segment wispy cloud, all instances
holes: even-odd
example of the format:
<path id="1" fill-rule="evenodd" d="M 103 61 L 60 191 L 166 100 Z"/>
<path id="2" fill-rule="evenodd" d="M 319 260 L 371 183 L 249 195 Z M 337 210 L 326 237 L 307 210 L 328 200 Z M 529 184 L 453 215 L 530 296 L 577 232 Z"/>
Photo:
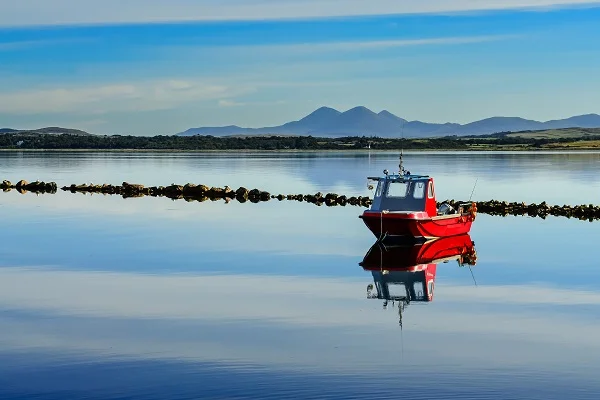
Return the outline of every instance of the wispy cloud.
<path id="1" fill-rule="evenodd" d="M 245 103 L 227 99 L 222 99 L 218 101 L 218 105 L 221 107 L 232 107 L 243 106 L 247 104 Z"/>
<path id="2" fill-rule="evenodd" d="M 455 46 L 476 44 L 521 38 L 523 35 L 485 35 L 412 38 L 399 38 L 372 40 L 328 40 L 282 43 L 230 45 L 224 46 L 200 45 L 172 45 L 159 47 L 157 51 L 164 59 L 188 59 L 207 58 L 213 60 L 217 64 L 227 65 L 230 69 L 234 67 L 240 59 L 244 60 L 244 68 L 236 71 L 236 76 L 245 75 L 254 72 L 253 82 L 259 80 L 266 84 L 266 77 L 274 78 L 273 71 L 290 68 L 300 69 L 293 80 L 287 79 L 281 80 L 275 85 L 290 84 L 297 82 L 298 78 L 313 70 L 317 72 L 318 77 L 323 77 L 323 73 L 334 65 L 337 76 L 340 69 L 352 63 L 351 57 L 364 63 L 364 52 L 385 52 L 385 56 L 389 57 L 393 54 L 398 55 L 404 48 L 408 49 L 401 55 L 406 56 L 410 48 L 433 46 Z M 303 87 L 311 82 L 302 82 Z M 388 50 L 397 50 L 394 54 Z M 335 81 L 341 80 L 339 75 Z M 351 81 L 357 79 L 353 77 Z M 269 73 L 265 74 L 268 69 Z"/>
<path id="3" fill-rule="evenodd" d="M 349 41 L 331 42 L 309 43 L 257 46 L 260 47 L 281 50 L 306 51 L 313 52 L 323 51 L 328 52 L 337 51 L 341 51 L 345 52 L 349 51 L 385 49 L 401 47 L 436 45 L 455 45 L 486 42 L 518 38 L 518 35 L 495 35 L 491 36 L 482 36 L 448 37 L 425 38 L 409 39 L 388 40 L 366 41 Z"/>
<path id="4" fill-rule="evenodd" d="M 269 101 L 239 101 L 235 99 L 222 99 L 217 102 L 219 107 L 246 107 L 265 106 L 282 105 L 287 103 L 283 100 Z"/>
<path id="5" fill-rule="evenodd" d="M 256 0 L 233 1 L 211 0 L 172 0 L 168 2 L 160 0 L 106 0 L 102 2 L 87 0 L 0 0 L 0 26 L 78 24 L 135 23 L 169 21 L 234 20 L 257 20 L 295 18 L 335 17 L 369 15 L 382 15 L 412 13 L 438 13 L 547 7 L 568 7 L 598 4 L 598 1 L 588 0 L 458 0 L 453 1 L 441 0 L 426 0 L 422 1 L 406 0 L 280 0 L 276 1 Z"/>
<path id="6" fill-rule="evenodd" d="M 6 113 L 23 114 L 82 112 L 89 114 L 101 114 L 113 111 L 141 111 L 162 110 L 174 108 L 182 104 L 212 100 L 224 100 L 254 91 L 252 86 L 227 85 L 201 81 L 173 79 L 130 83 L 119 83 L 91 86 L 46 88 L 35 90 L 29 90 L 4 93 L 0 100 L 0 110 Z"/>
<path id="7" fill-rule="evenodd" d="M 77 44 L 82 43 L 88 43 L 92 41 L 92 39 L 86 38 L 70 38 L 68 39 L 59 39 L 47 40 L 43 39 L 39 40 L 28 40 L 16 41 L 4 42 L 0 41 L 0 51 L 8 51 L 50 46 L 65 45 Z"/>

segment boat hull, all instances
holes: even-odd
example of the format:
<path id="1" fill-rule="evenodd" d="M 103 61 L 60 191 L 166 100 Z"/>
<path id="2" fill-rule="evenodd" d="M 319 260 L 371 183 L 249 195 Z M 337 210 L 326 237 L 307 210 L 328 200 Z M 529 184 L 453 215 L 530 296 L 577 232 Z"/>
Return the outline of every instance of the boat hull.
<path id="1" fill-rule="evenodd" d="M 386 238 L 390 239 L 395 238 L 400 239 L 413 238 L 417 240 L 426 240 L 436 238 L 454 236 L 469 233 L 474 218 L 469 214 L 463 215 L 457 214 L 448 216 L 430 217 L 425 212 L 407 213 L 383 213 L 371 211 L 365 211 L 361 217 L 363 221 L 369 229 L 378 239 L 382 239 Z"/>
<path id="2" fill-rule="evenodd" d="M 360 264 L 366 270 L 373 270 L 406 271 L 411 272 L 418 271 L 428 264 L 437 264 L 444 261 L 456 258 L 469 257 L 469 260 L 474 260 L 475 252 L 475 245 L 468 233 L 460 235 L 434 239 L 421 244 L 382 245 L 377 242 L 371 247 Z"/>

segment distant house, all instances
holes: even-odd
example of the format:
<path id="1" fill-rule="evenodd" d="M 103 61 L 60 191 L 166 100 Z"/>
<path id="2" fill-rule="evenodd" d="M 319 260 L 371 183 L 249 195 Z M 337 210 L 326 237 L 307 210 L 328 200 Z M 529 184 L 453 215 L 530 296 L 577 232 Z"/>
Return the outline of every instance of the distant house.
<path id="1" fill-rule="evenodd" d="M 18 146 L 20 146 L 25 142 L 21 140 L 22 141 L 19 141 L 15 144 Z"/>

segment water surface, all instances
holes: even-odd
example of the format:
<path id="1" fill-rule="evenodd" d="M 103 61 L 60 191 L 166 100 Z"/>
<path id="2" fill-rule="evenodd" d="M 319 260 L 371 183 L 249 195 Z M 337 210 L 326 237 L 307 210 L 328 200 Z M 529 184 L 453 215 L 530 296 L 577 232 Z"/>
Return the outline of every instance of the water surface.
<path id="1" fill-rule="evenodd" d="M 595 250 L 600 224 L 560 218 L 494 217 L 479 215 L 471 231 L 479 259 L 472 271 L 454 261 L 437 265 L 433 302 L 406 305 L 399 325 L 398 305 L 366 297 L 366 287 L 374 278 L 359 265 L 375 239 L 358 218 L 359 207 L 322 207 L 296 202 L 239 203 L 174 201 L 164 198 L 123 199 L 116 196 L 71 194 L 59 191 L 56 195 L 20 194 L 14 191 L 0 195 L 3 213 L 0 266 L 0 398 L 359 398 L 412 398 L 595 399 L 600 391 L 596 370 L 600 365 L 600 276 Z M 367 196 L 366 176 L 397 168 L 397 153 L 194 153 L 0 152 L 1 179 L 53 180 L 59 184 L 135 182 L 150 185 L 193 182 L 199 184 L 255 187 L 275 193 L 334 192 Z M 412 173 L 428 173 L 436 178 L 438 198 L 468 198 L 475 184 L 474 200 L 543 201 L 553 204 L 597 203 L 600 181 L 596 172 L 599 153 L 408 153 L 404 159 Z"/>

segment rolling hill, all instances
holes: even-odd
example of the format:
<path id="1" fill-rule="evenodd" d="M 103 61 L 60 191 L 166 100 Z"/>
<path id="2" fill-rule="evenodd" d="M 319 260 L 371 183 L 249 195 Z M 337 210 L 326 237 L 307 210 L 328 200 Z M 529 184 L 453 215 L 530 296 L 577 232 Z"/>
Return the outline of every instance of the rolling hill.
<path id="1" fill-rule="evenodd" d="M 47 127 L 31 130 L 21 130 L 6 128 L 0 128 L 0 134 L 9 134 L 13 133 L 26 134 L 64 134 L 82 136 L 87 136 L 92 134 L 81 130 L 75 129 L 66 128 L 58 127 Z"/>

